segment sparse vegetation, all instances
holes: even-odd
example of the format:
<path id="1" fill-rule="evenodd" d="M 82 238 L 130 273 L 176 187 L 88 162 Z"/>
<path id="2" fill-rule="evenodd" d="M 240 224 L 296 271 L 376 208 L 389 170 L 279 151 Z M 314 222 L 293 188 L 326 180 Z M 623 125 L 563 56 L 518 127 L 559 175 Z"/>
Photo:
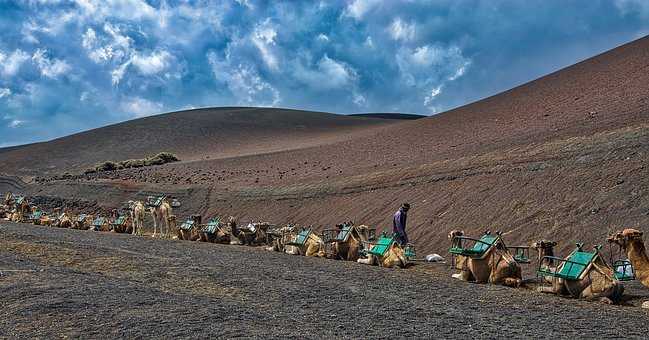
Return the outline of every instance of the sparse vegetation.
<path id="1" fill-rule="evenodd" d="M 89 174 L 98 172 L 111 171 L 129 168 L 136 168 L 157 165 L 162 165 L 168 163 L 179 161 L 179 159 L 174 154 L 167 152 L 160 152 L 154 156 L 141 159 L 131 159 L 118 162 L 108 161 L 100 163 L 95 166 L 84 171 L 85 174 Z"/>

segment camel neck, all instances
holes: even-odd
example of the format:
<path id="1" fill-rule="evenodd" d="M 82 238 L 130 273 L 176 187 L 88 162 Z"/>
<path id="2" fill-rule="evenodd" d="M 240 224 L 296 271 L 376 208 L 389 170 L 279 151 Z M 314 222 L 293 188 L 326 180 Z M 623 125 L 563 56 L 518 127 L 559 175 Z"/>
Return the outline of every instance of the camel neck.
<path id="1" fill-rule="evenodd" d="M 642 282 L 644 286 L 649 286 L 649 259 L 646 253 L 644 243 L 640 240 L 635 240 L 630 242 L 629 246 L 627 248 L 627 255 L 633 266 L 635 273 L 637 279 Z"/>

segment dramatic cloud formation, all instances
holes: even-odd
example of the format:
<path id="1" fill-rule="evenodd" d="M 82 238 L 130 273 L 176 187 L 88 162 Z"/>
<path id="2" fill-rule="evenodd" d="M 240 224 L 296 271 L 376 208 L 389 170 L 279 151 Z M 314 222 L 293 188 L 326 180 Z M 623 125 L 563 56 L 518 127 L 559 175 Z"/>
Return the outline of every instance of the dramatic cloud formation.
<path id="1" fill-rule="evenodd" d="M 649 4 L 636 0 L 552 2 L 536 0 L 522 2 L 450 0 L 428 1 L 349 0 L 345 1 L 170 0 L 27 0 L 0 2 L 0 128 L 0 145 L 4 146 L 49 139 L 111 123 L 162 112 L 194 107 L 240 105 L 289 107 L 342 113 L 391 111 L 432 114 L 491 95 L 649 33 Z"/>

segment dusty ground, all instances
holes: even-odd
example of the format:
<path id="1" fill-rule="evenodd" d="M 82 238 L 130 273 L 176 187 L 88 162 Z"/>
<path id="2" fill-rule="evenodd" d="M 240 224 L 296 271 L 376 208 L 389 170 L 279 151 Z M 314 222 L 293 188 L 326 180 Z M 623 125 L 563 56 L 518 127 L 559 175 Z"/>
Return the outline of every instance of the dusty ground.
<path id="1" fill-rule="evenodd" d="M 648 291 L 633 283 L 626 288 L 632 299 L 629 306 L 613 306 L 539 294 L 529 290 L 463 283 L 450 279 L 447 266 L 422 264 L 406 270 L 389 270 L 346 262 L 291 256 L 252 248 L 156 239 L 3 223 L 0 229 L 0 338 L 55 337 L 109 338 L 122 337 L 185 337 L 334 338 L 424 337 L 479 338 L 600 338 L 609 337 L 646 338 L 647 312 L 634 305 L 649 297 Z"/>

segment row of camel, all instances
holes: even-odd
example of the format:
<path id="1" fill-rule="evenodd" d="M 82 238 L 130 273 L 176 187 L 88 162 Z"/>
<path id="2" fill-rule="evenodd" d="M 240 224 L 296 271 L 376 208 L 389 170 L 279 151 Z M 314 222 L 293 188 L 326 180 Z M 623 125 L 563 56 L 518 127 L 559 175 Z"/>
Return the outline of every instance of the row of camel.
<path id="1" fill-rule="evenodd" d="M 329 235 L 312 232 L 310 228 L 300 228 L 290 225 L 280 227 L 267 223 L 251 223 L 245 226 L 238 226 L 235 218 L 231 216 L 225 224 L 216 219 L 203 224 L 200 216 L 193 216 L 179 224 L 167 199 L 163 196 L 153 205 L 137 201 L 129 201 L 122 213 L 112 213 L 108 218 L 102 219 L 89 215 L 71 215 L 66 212 L 56 215 L 41 214 L 38 220 L 29 219 L 36 209 L 28 203 L 26 198 L 7 194 L 4 203 L 0 208 L 0 216 L 16 222 L 31 222 L 38 224 L 66 228 L 116 232 L 142 235 L 147 212 L 151 214 L 153 221 L 153 236 L 172 237 L 181 240 L 266 247 L 267 250 L 302 256 L 332 258 L 391 268 L 395 267 L 404 268 L 409 264 L 404 248 L 396 242 L 392 242 L 384 253 L 376 254 L 366 251 L 376 243 L 375 230 L 365 225 L 341 224 L 329 231 Z M 578 277 L 543 276 L 543 284 L 537 289 L 542 292 L 614 303 L 620 302 L 624 291 L 623 283 L 617 278 L 615 270 L 595 249 L 592 260 Z M 478 255 L 461 253 L 455 255 L 454 266 L 460 271 L 452 276 L 464 281 L 498 284 L 518 288 L 523 284 L 521 263 L 498 235 L 492 245 Z M 641 230 L 625 229 L 608 236 L 607 243 L 619 246 L 625 253 L 632 266 L 635 278 L 649 288 L 649 258 L 646 253 Z M 556 258 L 554 249 L 558 243 L 541 239 L 529 246 L 537 251 L 537 262 L 541 273 L 558 273 L 570 264 L 569 257 Z M 463 231 L 455 230 L 448 234 L 452 249 L 457 249 L 465 236 Z M 92 225 L 98 220 L 104 221 L 102 225 Z M 585 252 L 580 244 L 576 251 Z"/>
<path id="2" fill-rule="evenodd" d="M 128 201 L 121 211 L 114 210 L 105 217 L 99 215 L 85 214 L 74 215 L 65 211 L 48 214 L 29 204 L 25 198 L 8 193 L 5 197 L 4 206 L 0 207 L 0 217 L 8 216 L 9 220 L 16 222 L 30 222 L 39 225 L 83 230 L 104 231 L 142 235 L 147 212 L 151 215 L 153 222 L 153 237 L 174 238 L 181 240 L 264 247 L 268 250 L 303 256 L 332 258 L 392 268 L 397 267 L 404 268 L 409 264 L 402 246 L 393 241 L 382 254 L 363 253 L 363 250 L 371 247 L 375 230 L 365 225 L 354 225 L 350 222 L 338 225 L 332 230 L 333 236 L 328 237 L 311 231 L 311 227 L 301 228 L 291 225 L 278 227 L 269 223 L 253 223 L 239 227 L 234 217 L 230 216 L 226 224 L 217 219 L 203 224 L 200 216 L 194 215 L 185 221 L 179 222 L 173 212 L 172 206 L 166 196 L 150 199 L 145 203 L 141 201 Z M 34 218 L 36 212 L 40 212 L 38 218 Z M 338 236 L 344 234 L 342 238 Z"/>
<path id="3" fill-rule="evenodd" d="M 578 243 L 577 249 L 565 258 L 556 257 L 554 249 L 558 242 L 543 240 L 533 242 L 530 247 L 537 251 L 538 272 L 542 274 L 542 284 L 536 288 L 540 292 L 571 296 L 577 298 L 601 301 L 614 304 L 622 301 L 624 286 L 620 277 L 631 268 L 633 277 L 643 285 L 649 288 L 649 261 L 643 241 L 643 233 L 635 229 L 625 229 L 614 233 L 606 239 L 609 244 L 618 246 L 630 263 L 629 268 L 623 267 L 614 268 L 600 253 L 597 245 L 591 253 Z M 513 287 L 519 287 L 523 284 L 522 267 L 499 236 L 495 243 L 477 256 L 470 254 L 456 255 L 454 264 L 460 271 L 452 277 L 465 281 L 498 284 Z M 464 231 L 453 230 L 448 235 L 452 248 L 458 249 L 459 243 L 464 238 Z M 576 262 L 573 256 L 577 253 L 591 256 L 590 261 L 583 265 Z M 580 274 L 570 277 L 571 272 Z"/>

